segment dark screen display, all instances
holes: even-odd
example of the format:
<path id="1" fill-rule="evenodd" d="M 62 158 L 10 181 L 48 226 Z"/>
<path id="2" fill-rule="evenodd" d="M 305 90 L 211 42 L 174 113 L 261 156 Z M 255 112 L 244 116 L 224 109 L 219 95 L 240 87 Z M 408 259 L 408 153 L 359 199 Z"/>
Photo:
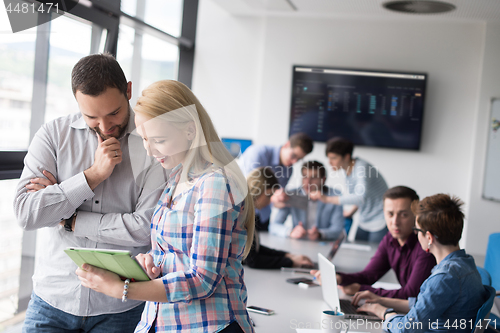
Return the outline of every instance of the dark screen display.
<path id="1" fill-rule="evenodd" d="M 331 138 L 339 136 L 350 140 L 356 145 L 418 150 L 420 146 L 426 81 L 428 75 L 419 73 L 401 73 L 298 66 L 294 66 L 290 126 L 289 135 L 304 131 L 316 141 L 324 142 Z"/>

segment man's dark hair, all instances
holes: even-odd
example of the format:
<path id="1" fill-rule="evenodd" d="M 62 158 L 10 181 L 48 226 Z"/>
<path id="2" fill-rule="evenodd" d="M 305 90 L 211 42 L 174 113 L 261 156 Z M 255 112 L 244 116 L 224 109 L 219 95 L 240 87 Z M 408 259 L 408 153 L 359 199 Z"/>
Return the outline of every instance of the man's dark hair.
<path id="1" fill-rule="evenodd" d="M 107 88 L 116 88 L 127 97 L 127 81 L 122 69 L 114 57 L 110 54 L 95 54 L 87 56 L 79 60 L 72 70 L 72 89 L 74 96 L 78 90 L 83 94 L 93 96 L 98 96 L 104 92 Z"/>
<path id="2" fill-rule="evenodd" d="M 326 176 L 326 170 L 323 164 L 317 161 L 306 161 L 308 162 L 304 162 L 301 168 L 301 170 L 302 174 L 303 174 L 305 170 L 310 170 L 319 172 L 319 176 L 322 178 L 325 178 Z"/>
<path id="3" fill-rule="evenodd" d="M 290 147 L 292 147 L 293 148 L 299 146 L 306 155 L 310 153 L 313 149 L 313 140 L 305 133 L 297 133 L 289 137 Z"/>
<path id="4" fill-rule="evenodd" d="M 384 194 L 383 199 L 390 199 L 394 200 L 395 199 L 406 198 L 410 199 L 411 202 L 420 200 L 419 199 L 419 197 L 417 193 L 412 189 L 408 187 L 404 186 L 396 186 L 387 190 Z"/>
<path id="5" fill-rule="evenodd" d="M 464 222 L 464 215 L 461 209 L 463 202 L 456 196 L 451 197 L 446 194 L 437 194 L 424 198 L 422 201 L 416 202 L 412 205 L 412 210 L 416 216 L 419 227 L 425 231 L 429 231 L 432 235 L 436 236 L 438 242 L 443 245 L 451 245 L 456 246 L 461 238 Z"/>
<path id="6" fill-rule="evenodd" d="M 354 148 L 354 144 L 350 141 L 346 139 L 340 137 L 336 137 L 327 141 L 326 146 L 326 154 L 331 153 L 337 154 L 343 157 L 344 157 L 348 154 L 352 157 L 353 150 Z"/>

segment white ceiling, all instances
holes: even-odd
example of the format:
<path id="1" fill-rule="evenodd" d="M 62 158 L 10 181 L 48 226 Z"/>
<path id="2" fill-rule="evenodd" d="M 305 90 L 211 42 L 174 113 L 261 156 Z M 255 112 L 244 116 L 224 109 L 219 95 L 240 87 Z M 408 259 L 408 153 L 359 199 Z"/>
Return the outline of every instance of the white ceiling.
<path id="1" fill-rule="evenodd" d="M 423 14 L 409 14 L 393 12 L 384 8 L 382 4 L 390 0 L 213 0 L 226 10 L 236 15 L 249 16 L 286 16 L 309 17 L 343 17 L 347 18 L 358 17 L 367 17 L 383 19 L 411 19 L 415 18 L 461 20 L 492 22 L 500 22 L 500 0 L 439 0 L 456 6 L 455 10 L 447 13 L 421 15 Z"/>

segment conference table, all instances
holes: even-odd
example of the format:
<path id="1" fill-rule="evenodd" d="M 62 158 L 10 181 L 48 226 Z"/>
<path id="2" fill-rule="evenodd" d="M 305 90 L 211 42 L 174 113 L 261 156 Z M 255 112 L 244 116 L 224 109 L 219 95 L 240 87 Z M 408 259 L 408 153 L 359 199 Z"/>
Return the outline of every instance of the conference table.
<path id="1" fill-rule="evenodd" d="M 274 269 L 253 269 L 245 266 L 245 281 L 248 292 L 248 304 L 273 310 L 275 314 L 268 316 L 249 312 L 254 323 L 256 332 L 268 333 L 285 332 L 296 332 L 296 329 L 321 329 L 321 312 L 330 309 L 323 299 L 321 287 L 301 288 L 297 285 L 285 282 L 289 278 L 311 276 L 305 273 L 299 273 Z M 336 265 L 336 270 L 349 273 L 362 270 L 376 251 L 376 245 L 362 242 L 348 243 L 343 243 L 332 261 Z M 332 242 L 318 242 L 283 238 L 265 233 L 260 233 L 260 241 L 262 245 L 296 254 L 304 254 L 316 262 L 318 252 L 326 256 L 331 248 Z M 350 332 L 381 332 L 381 322 L 372 321 L 367 322 L 352 324 Z M 380 280 L 390 283 L 398 283 L 395 274 L 391 271 Z M 339 295 L 343 296 L 339 289 Z"/>

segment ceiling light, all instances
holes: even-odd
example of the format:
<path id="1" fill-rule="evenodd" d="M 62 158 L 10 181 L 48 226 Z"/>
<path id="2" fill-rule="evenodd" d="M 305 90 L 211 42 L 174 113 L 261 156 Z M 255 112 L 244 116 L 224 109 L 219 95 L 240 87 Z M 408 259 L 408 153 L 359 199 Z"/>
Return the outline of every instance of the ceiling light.
<path id="1" fill-rule="evenodd" d="M 434 14 L 448 12 L 453 10 L 457 7 L 451 4 L 439 1 L 421 1 L 416 0 L 412 1 L 392 1 L 384 3 L 383 7 L 390 10 L 399 12 L 415 14 Z"/>

